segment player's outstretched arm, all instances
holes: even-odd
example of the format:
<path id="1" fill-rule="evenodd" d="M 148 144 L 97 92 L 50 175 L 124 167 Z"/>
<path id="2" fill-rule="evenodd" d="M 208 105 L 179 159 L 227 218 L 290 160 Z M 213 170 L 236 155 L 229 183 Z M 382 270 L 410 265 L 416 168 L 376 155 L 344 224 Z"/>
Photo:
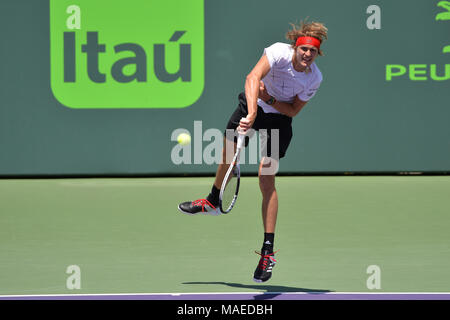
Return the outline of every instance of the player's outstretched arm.
<path id="1" fill-rule="evenodd" d="M 241 127 L 246 130 L 252 126 L 257 114 L 257 101 L 259 93 L 259 88 L 260 82 L 267 74 L 270 70 L 270 66 L 269 61 L 266 55 L 264 54 L 249 74 L 247 75 L 245 85 L 245 91 L 248 109 L 248 114 L 246 118 L 249 121 L 242 123 Z"/>

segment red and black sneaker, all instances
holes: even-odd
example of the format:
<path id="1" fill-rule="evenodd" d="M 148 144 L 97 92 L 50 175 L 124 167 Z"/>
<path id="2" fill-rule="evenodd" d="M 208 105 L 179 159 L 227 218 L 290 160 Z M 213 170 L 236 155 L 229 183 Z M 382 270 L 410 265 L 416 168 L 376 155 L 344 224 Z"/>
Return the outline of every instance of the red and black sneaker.
<path id="1" fill-rule="evenodd" d="M 178 209 L 183 213 L 190 215 L 198 215 L 196 214 L 210 215 L 217 216 L 221 214 L 219 207 L 214 205 L 206 199 L 199 199 L 191 202 L 190 201 L 179 204 Z"/>
<path id="2" fill-rule="evenodd" d="M 263 251 L 263 253 L 260 253 L 256 251 L 254 252 L 258 254 L 261 256 L 258 265 L 254 273 L 254 278 L 252 279 L 256 282 L 263 282 L 267 281 L 271 278 L 272 274 L 272 270 L 276 263 L 277 262 L 274 257 L 275 252 L 271 252 Z"/>

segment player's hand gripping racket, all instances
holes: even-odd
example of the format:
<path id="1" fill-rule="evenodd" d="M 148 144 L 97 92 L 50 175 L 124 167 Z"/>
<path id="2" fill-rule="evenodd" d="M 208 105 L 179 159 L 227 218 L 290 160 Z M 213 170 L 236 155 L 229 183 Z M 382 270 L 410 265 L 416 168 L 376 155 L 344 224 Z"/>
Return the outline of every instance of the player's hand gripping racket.
<path id="1" fill-rule="evenodd" d="M 219 203 L 221 212 L 225 214 L 231 211 L 237 199 L 239 190 L 240 180 L 240 152 L 242 147 L 243 147 L 245 135 L 239 132 L 236 149 L 233 159 L 227 171 L 221 186 L 219 197 Z"/>

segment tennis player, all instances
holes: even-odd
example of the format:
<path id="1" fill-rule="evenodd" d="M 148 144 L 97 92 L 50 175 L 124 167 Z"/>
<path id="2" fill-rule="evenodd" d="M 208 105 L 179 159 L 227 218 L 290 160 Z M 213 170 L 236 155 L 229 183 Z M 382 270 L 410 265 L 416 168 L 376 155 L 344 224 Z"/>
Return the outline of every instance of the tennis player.
<path id="1" fill-rule="evenodd" d="M 261 282 L 269 280 L 272 274 L 272 270 L 276 262 L 274 255 L 274 238 L 278 209 L 278 198 L 275 186 L 275 172 L 265 168 L 277 166 L 279 159 L 285 156 L 292 137 L 292 120 L 316 93 L 322 81 L 322 75 L 315 62 L 318 55 L 323 55 L 321 44 L 327 37 L 327 29 L 322 23 L 314 22 L 303 22 L 299 25 L 292 24 L 292 28 L 287 32 L 286 37 L 291 43 L 276 43 L 264 49 L 263 55 L 246 78 L 245 87 L 245 92 L 238 95 L 239 104 L 229 120 L 227 129 L 238 129 L 245 132 L 252 128 L 256 130 L 267 129 L 266 156 L 262 158 L 259 167 L 259 184 L 262 195 L 262 217 L 264 229 L 264 237 L 261 251 L 258 265 L 254 273 L 254 281 Z M 224 143 L 223 160 L 217 170 L 215 180 L 210 193 L 206 198 L 182 203 L 178 206 L 180 211 L 190 215 L 200 214 L 221 215 L 218 207 L 220 188 L 229 164 Z M 278 130 L 278 150 L 271 150 L 273 129 Z"/>

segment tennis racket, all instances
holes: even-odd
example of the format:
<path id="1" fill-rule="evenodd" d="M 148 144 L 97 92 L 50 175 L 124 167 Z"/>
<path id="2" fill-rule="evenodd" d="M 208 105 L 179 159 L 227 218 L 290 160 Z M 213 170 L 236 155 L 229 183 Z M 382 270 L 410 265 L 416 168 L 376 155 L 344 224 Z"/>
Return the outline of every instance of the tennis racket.
<path id="1" fill-rule="evenodd" d="M 239 190 L 240 180 L 240 152 L 242 147 L 244 143 L 245 134 L 239 133 L 236 150 L 232 161 L 227 171 L 221 186 L 219 197 L 219 203 L 221 212 L 225 214 L 231 211 L 237 199 Z"/>

